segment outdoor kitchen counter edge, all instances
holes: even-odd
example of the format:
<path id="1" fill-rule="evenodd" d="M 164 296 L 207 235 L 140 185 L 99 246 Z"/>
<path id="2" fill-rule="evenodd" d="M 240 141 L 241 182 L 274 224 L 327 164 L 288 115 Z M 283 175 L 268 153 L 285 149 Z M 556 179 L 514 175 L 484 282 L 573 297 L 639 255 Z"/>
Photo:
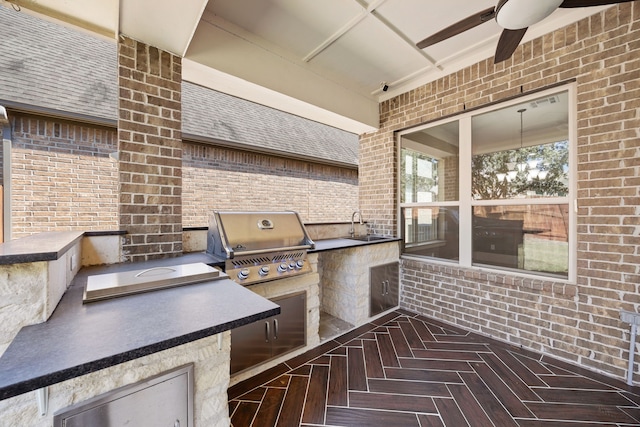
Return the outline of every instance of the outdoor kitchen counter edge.
<path id="1" fill-rule="evenodd" d="M 369 241 L 361 241 L 348 238 L 336 238 L 315 240 L 315 249 L 309 250 L 309 253 L 319 252 L 331 250 L 342 249 L 363 246 L 393 242 L 399 242 L 402 238 L 394 237 L 387 237 L 379 240 Z"/>
<path id="2" fill-rule="evenodd" d="M 172 258 L 163 260 L 85 268 L 78 273 L 47 322 L 23 327 L 0 358 L 0 400 L 5 399 L 131 360 L 210 336 L 281 313 L 279 306 L 228 279 L 221 279 L 84 304 L 81 300 L 88 275 L 99 274 L 184 263 L 185 258 Z"/>

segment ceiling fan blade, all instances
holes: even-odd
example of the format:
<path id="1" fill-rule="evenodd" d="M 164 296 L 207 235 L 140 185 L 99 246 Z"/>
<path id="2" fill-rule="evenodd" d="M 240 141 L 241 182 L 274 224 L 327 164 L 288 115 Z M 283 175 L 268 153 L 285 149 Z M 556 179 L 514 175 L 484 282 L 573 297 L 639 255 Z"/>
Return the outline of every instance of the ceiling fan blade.
<path id="1" fill-rule="evenodd" d="M 494 18 L 495 14 L 495 8 L 491 7 L 456 23 L 417 43 L 417 48 L 422 49 L 459 34 L 477 26 Z"/>
<path id="2" fill-rule="evenodd" d="M 520 42 L 524 36 L 528 28 L 514 30 L 504 29 L 501 35 L 498 43 L 494 60 L 494 65 L 507 59 L 511 56 L 518 46 Z"/>
<path id="3" fill-rule="evenodd" d="M 583 7 L 598 6 L 614 4 L 622 3 L 626 2 L 635 1 L 633 0 L 564 0 L 559 7 L 562 8 L 574 8 Z"/>

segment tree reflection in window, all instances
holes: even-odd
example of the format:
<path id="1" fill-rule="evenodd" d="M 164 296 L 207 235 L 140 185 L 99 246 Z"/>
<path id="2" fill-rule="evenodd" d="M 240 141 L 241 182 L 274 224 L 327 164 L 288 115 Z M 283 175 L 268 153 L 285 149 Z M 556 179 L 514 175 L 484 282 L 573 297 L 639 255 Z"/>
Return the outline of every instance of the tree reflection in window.
<path id="1" fill-rule="evenodd" d="M 477 200 L 489 200 L 534 197 L 565 197 L 568 192 L 568 160 L 569 156 L 568 141 L 560 141 L 552 143 L 484 154 L 475 155 L 472 159 L 472 197 Z"/>

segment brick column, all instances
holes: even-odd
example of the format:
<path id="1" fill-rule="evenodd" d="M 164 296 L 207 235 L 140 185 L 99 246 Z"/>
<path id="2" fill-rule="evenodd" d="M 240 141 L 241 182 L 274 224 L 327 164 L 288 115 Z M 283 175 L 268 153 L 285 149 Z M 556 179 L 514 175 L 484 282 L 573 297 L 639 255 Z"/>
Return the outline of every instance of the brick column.
<path id="1" fill-rule="evenodd" d="M 182 253 L 182 153 L 181 126 L 181 58 L 143 43 L 125 37 L 120 39 L 118 47 L 119 93 L 118 142 L 119 164 L 119 216 L 120 228 L 128 231 L 122 251 L 127 261 L 138 261 L 175 256 Z"/>

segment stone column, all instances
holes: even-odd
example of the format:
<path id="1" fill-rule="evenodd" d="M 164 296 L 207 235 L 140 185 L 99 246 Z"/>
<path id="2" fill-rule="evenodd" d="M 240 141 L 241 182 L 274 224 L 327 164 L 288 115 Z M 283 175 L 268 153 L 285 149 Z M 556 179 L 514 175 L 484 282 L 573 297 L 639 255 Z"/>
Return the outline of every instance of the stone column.
<path id="1" fill-rule="evenodd" d="M 128 231 L 123 248 L 123 255 L 127 261 L 138 261 L 175 256 L 182 253 L 182 152 L 181 125 L 181 58 L 172 54 L 126 37 L 120 37 L 118 47 L 119 93 L 118 140 L 119 177 L 119 216 L 120 228 Z"/>

